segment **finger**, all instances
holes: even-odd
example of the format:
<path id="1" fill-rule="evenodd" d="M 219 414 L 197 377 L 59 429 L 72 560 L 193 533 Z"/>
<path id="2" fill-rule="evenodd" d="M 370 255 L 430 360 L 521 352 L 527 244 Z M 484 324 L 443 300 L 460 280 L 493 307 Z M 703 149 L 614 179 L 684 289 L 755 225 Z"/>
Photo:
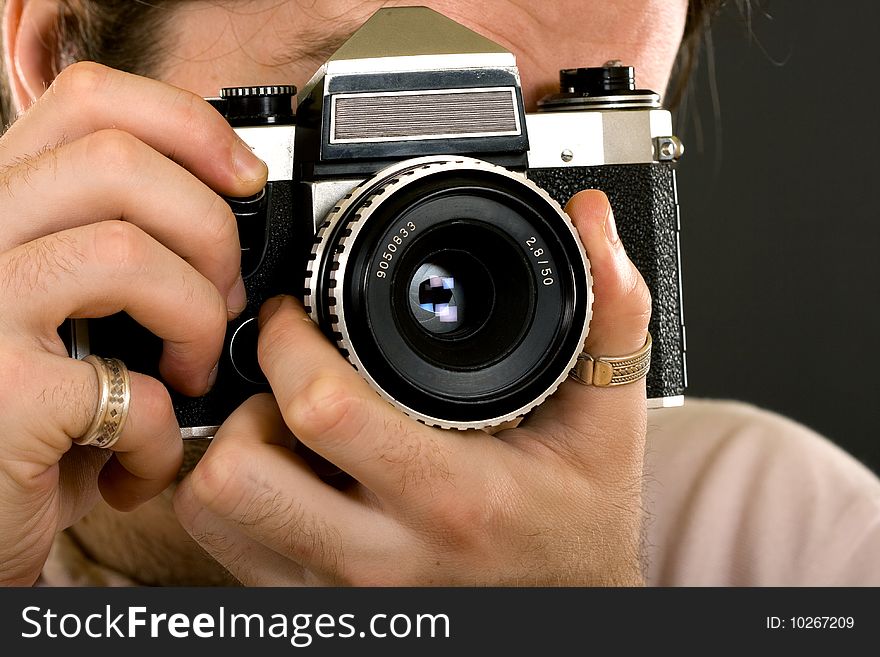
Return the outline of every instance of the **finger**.
<path id="1" fill-rule="evenodd" d="M 575 195 L 570 201 L 566 209 L 574 221 L 589 258 L 593 280 L 593 313 L 585 349 L 595 356 L 617 356 L 632 353 L 644 345 L 651 309 L 650 294 L 639 272 L 627 256 L 623 245 L 618 237 L 613 212 L 604 193 L 597 190 L 588 190 Z"/>
<path id="2" fill-rule="evenodd" d="M 138 228 L 126 222 L 110 221 L 72 229 L 41 238 L 0 255 L 0 294 L 16 297 L 22 301 L 3 304 L 8 309 L 1 321 L 12 334 L 41 336 L 44 341 L 57 340 L 57 327 L 68 317 L 103 317 L 119 312 L 126 312 L 165 342 L 159 370 L 169 383 L 185 394 L 198 395 L 209 389 L 209 375 L 218 361 L 225 335 L 227 316 L 226 304 L 215 287 L 192 267 Z"/>
<path id="3" fill-rule="evenodd" d="M 73 445 L 62 457 L 59 463 L 59 499 L 58 530 L 66 529 L 76 523 L 89 512 L 101 497 L 96 483 L 101 470 L 112 455 L 111 451 Z"/>
<path id="4" fill-rule="evenodd" d="M 98 478 L 98 487 L 103 498 L 110 506 L 123 511 L 132 510 L 164 491 L 175 479 L 183 458 L 183 444 L 170 397 L 165 386 L 155 379 L 135 372 L 130 372 L 131 398 L 129 414 L 118 440 L 111 449 L 113 454 L 103 467 Z M 96 387 L 92 400 L 98 400 L 97 377 L 92 366 L 85 363 L 89 368 Z M 80 436 L 88 429 L 84 427 L 76 434 L 71 435 Z"/>
<path id="5" fill-rule="evenodd" d="M 379 564 L 387 564 L 391 557 L 397 532 L 395 524 L 380 513 L 363 505 L 321 481 L 289 447 L 290 434 L 272 397 L 261 394 L 246 401 L 223 425 L 196 469 L 181 483 L 175 496 L 175 508 L 185 527 L 193 526 L 199 508 L 203 508 L 259 543 L 305 567 L 336 580 L 349 580 Z"/>
<path id="6" fill-rule="evenodd" d="M 138 226 L 190 263 L 218 288 L 225 299 L 229 296 L 234 284 L 239 283 L 240 249 L 236 222 L 227 203 L 195 177 L 128 133 L 117 130 L 102 130 L 6 170 L 0 177 L 0 188 L 7 192 L 2 202 L 3 213 L 11 219 L 0 237 L 0 252 L 49 234 L 82 225 L 113 219 L 123 219 Z M 235 313 L 243 309 L 243 284 L 229 311 Z M 82 185 L 82 171 L 90 171 L 88 185 Z"/>
<path id="7" fill-rule="evenodd" d="M 86 433 L 96 411 L 100 388 L 95 368 L 88 363 L 51 354 L 40 354 L 35 359 L 29 376 L 25 375 L 15 382 L 20 392 L 20 403 L 6 410 L 4 419 L 12 425 L 22 427 L 23 431 L 3 441 L 1 453 L 5 462 L 20 464 L 19 478 L 23 481 L 28 475 L 26 468 L 36 473 L 61 462 L 61 520 L 70 524 L 90 508 L 95 490 L 95 476 L 101 468 L 100 490 L 106 500 L 116 508 L 128 511 L 163 491 L 173 481 L 182 460 L 182 442 L 168 391 L 163 384 L 152 378 L 132 372 L 129 416 L 113 449 L 113 458 L 107 461 L 111 451 L 73 446 L 70 441 Z M 36 370 L 42 375 L 38 378 L 32 375 Z"/>
<path id="8" fill-rule="evenodd" d="M 427 428 L 406 417 L 378 396 L 323 335 L 305 313 L 300 303 L 291 297 L 276 297 L 265 304 L 262 311 L 258 351 L 260 364 L 272 388 L 287 424 L 301 442 L 354 477 L 386 501 L 396 500 L 406 488 L 416 486 L 431 487 L 450 478 L 449 462 L 454 459 L 460 463 L 459 477 L 468 474 L 469 462 L 455 455 L 463 454 L 468 437 Z"/>
<path id="9" fill-rule="evenodd" d="M 60 73 L 48 90 L 6 133 L 0 163 L 11 164 L 23 153 L 32 154 L 66 141 L 74 141 L 90 133 L 111 128 L 127 132 L 182 165 L 218 193 L 243 197 L 257 193 L 266 182 L 267 168 L 237 136 L 224 118 L 203 99 L 187 91 L 156 81 L 115 70 L 90 62 L 82 62 L 70 66 Z"/>
<path id="10" fill-rule="evenodd" d="M 611 208 L 605 195 L 601 191 L 591 190 L 577 194 L 566 207 L 576 226 L 589 258 L 593 280 L 593 314 L 585 348 L 593 356 L 622 356 L 635 352 L 644 345 L 650 313 L 650 295 L 641 275 L 628 258 L 618 237 Z M 645 379 L 630 384 L 611 388 L 588 387 L 570 379 L 563 383 L 555 394 L 525 419 L 520 426 L 547 443 L 566 451 L 582 462 L 603 463 L 606 468 L 613 469 L 616 463 L 628 464 L 641 453 L 646 413 Z"/>
<path id="11" fill-rule="evenodd" d="M 192 488 L 186 486 L 176 494 L 175 503 L 178 519 L 183 527 L 198 544 L 244 586 L 306 586 L 304 569 L 299 564 L 252 539 L 239 529 L 234 522 L 222 520 L 209 511 L 193 498 Z"/>

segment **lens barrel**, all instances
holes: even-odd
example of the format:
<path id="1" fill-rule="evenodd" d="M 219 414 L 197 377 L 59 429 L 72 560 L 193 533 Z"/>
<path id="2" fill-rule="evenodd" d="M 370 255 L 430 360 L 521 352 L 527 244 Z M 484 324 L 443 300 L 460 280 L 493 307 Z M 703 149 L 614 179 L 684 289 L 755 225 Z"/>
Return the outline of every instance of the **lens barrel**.
<path id="1" fill-rule="evenodd" d="M 306 284 L 306 304 L 313 318 L 336 342 L 359 372 L 387 399 L 413 417 L 431 425 L 463 429 L 493 426 L 522 415 L 551 395 L 566 376 L 581 349 L 591 316 L 592 291 L 589 265 L 575 229 L 558 204 L 542 190 L 517 173 L 473 158 L 435 156 L 401 162 L 367 181 L 336 206 L 318 232 Z"/>

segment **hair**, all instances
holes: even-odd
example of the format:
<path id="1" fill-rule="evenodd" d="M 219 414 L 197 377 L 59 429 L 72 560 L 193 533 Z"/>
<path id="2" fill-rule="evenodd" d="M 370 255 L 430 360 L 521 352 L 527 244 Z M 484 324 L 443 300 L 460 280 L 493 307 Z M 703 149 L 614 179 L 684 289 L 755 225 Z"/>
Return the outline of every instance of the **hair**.
<path id="1" fill-rule="evenodd" d="M 690 0 L 686 22 L 681 45 L 669 85 L 664 98 L 666 105 L 673 109 L 677 107 L 681 101 L 687 84 L 696 68 L 704 38 L 710 28 L 711 21 L 723 6 L 727 4 L 727 0 Z M 737 0 L 737 4 L 742 8 L 743 4 L 747 4 L 749 0 Z"/>
<path id="2" fill-rule="evenodd" d="M 57 55 L 54 65 L 55 74 L 76 61 L 95 61 L 113 68 L 154 78 L 158 73 L 167 34 L 167 24 L 173 16 L 174 5 L 184 4 L 188 0 L 60 0 L 61 5 L 54 37 Z M 682 42 L 670 85 L 666 95 L 667 105 L 674 107 L 680 102 L 686 85 L 698 62 L 701 43 L 712 18 L 728 0 L 690 0 Z M 6 126 L 14 117 L 14 110 L 3 67 L 0 67 L 0 126 Z"/>
<path id="3" fill-rule="evenodd" d="M 145 76 L 155 76 L 162 53 L 167 23 L 173 15 L 172 5 L 183 4 L 185 0 L 59 0 L 60 7 L 52 41 L 55 46 L 56 56 L 53 66 L 53 73 L 57 74 L 67 66 L 78 61 L 95 61 L 117 69 Z M 0 126 L 7 126 L 15 114 L 4 67 L 0 66 Z M 0 0 L 0 10 L 5 2 Z"/>

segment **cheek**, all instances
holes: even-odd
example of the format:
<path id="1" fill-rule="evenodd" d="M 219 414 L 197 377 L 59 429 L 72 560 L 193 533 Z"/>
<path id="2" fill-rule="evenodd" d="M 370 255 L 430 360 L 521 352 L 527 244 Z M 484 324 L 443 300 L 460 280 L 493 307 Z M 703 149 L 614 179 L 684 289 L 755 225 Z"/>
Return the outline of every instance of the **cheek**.
<path id="1" fill-rule="evenodd" d="M 600 66 L 609 60 L 620 60 L 623 64 L 635 67 L 638 87 L 664 93 L 679 49 L 688 10 L 688 0 L 555 0 L 551 3 L 538 3 L 533 0 L 497 0 L 480 2 L 456 0 L 424 0 L 426 4 L 515 52 L 522 79 L 527 111 L 534 111 L 537 100 L 546 94 L 558 91 L 559 70 L 565 68 Z"/>
<path id="2" fill-rule="evenodd" d="M 627 4 L 640 5 L 641 11 L 622 21 L 623 25 L 628 25 L 627 32 L 620 40 L 621 54 L 611 57 L 636 67 L 637 87 L 648 88 L 662 94 L 668 85 L 671 72 L 678 54 L 686 21 L 689 0 L 635 0 Z"/>

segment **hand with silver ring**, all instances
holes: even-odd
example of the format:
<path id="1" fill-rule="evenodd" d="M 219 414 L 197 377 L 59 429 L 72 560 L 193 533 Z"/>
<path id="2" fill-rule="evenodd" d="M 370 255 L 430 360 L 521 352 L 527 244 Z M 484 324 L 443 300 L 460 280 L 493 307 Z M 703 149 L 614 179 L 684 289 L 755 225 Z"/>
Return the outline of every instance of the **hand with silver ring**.
<path id="1" fill-rule="evenodd" d="M 585 386 L 571 379 L 518 425 L 495 433 L 447 431 L 426 427 L 400 413 L 372 390 L 309 319 L 298 302 L 286 297 L 268 300 L 261 313 L 260 361 L 275 394 L 252 397 L 225 422 L 196 469 L 178 486 L 174 505 L 182 524 L 202 546 L 244 584 L 467 585 L 638 585 L 643 582 L 640 559 L 642 468 L 646 423 L 645 377 L 614 387 Z M 590 354 L 632 355 L 645 345 L 650 309 L 649 291 L 619 242 L 609 203 L 602 192 L 590 191 L 577 194 L 567 207 L 590 257 L 595 294 L 594 315 L 584 350 Z M 341 490 L 326 483 L 290 448 L 292 436 L 352 476 L 355 482 Z"/>
<path id="2" fill-rule="evenodd" d="M 101 495 L 115 509 L 132 509 L 163 491 L 175 479 L 182 457 L 182 443 L 168 392 L 160 381 L 131 371 L 112 361 L 84 362 L 70 359 L 57 331 L 66 318 L 97 318 L 123 311 L 165 341 L 159 369 L 167 383 L 186 395 L 202 395 L 211 385 L 230 317 L 242 312 L 247 299 L 240 275 L 240 248 L 235 218 L 221 196 L 251 196 L 265 185 L 266 169 L 216 111 L 199 96 L 165 84 L 89 63 L 69 65 L 37 99 L 31 89 L 15 86 L 12 90 L 22 113 L 0 141 L 0 374 L 0 584 L 31 585 L 39 577 L 55 535 L 89 512 Z M 114 385 L 123 396 L 114 400 Z"/>

